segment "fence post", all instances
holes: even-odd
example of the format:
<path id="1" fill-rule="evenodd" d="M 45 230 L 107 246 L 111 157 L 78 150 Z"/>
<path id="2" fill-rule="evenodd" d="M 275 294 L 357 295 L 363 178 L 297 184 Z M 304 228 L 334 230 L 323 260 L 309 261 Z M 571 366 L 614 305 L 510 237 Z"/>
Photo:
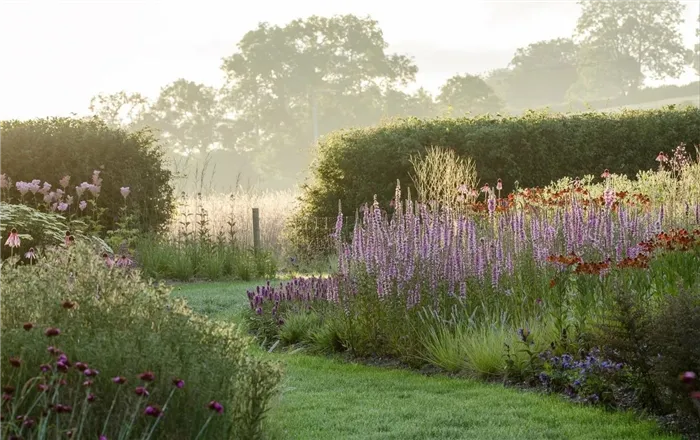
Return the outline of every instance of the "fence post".
<path id="1" fill-rule="evenodd" d="M 260 227 L 259 208 L 252 208 L 253 233 L 253 243 L 254 250 L 257 254 L 260 249 Z"/>

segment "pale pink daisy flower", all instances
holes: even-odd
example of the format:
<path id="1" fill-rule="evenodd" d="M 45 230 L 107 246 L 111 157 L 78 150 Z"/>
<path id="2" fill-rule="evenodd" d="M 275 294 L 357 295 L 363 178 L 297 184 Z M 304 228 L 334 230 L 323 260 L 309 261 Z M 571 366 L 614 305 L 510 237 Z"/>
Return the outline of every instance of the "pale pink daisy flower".
<path id="1" fill-rule="evenodd" d="M 121 187 L 120 190 L 121 195 L 126 199 L 127 197 L 130 193 L 130 188 L 128 187 Z"/>
<path id="2" fill-rule="evenodd" d="M 5 245 L 10 247 L 12 248 L 16 248 L 20 247 L 21 241 L 18 233 L 16 229 L 12 228 L 10 232 L 10 234 L 6 242 L 5 241 Z"/>

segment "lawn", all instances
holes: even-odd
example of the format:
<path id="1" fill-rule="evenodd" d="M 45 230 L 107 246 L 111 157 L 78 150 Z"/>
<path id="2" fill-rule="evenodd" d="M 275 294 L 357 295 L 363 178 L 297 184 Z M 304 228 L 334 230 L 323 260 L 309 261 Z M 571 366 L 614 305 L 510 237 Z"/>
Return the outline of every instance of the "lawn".
<path id="1" fill-rule="evenodd" d="M 297 354 L 273 354 L 285 367 L 285 376 L 279 397 L 269 415 L 270 432 L 279 439 L 554 439 L 666 439 L 679 438 L 657 434 L 654 423 L 640 421 L 630 414 L 607 413 L 598 408 L 577 406 L 558 397 L 507 389 L 499 385 L 442 376 L 427 377 L 415 372 L 382 368 L 349 363 L 334 359 Z M 238 320 L 247 305 L 246 289 L 251 287 L 251 283 L 220 283 L 176 284 L 173 295 L 185 298 L 194 309 L 214 319 Z"/>

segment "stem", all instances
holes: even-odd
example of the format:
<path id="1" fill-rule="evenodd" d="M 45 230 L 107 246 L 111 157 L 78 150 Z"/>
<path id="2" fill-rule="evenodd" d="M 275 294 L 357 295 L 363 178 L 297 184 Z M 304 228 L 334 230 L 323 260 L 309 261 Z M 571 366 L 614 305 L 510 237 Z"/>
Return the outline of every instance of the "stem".
<path id="1" fill-rule="evenodd" d="M 103 426 L 101 434 L 104 435 L 107 429 L 108 423 L 113 410 L 115 405 L 121 388 L 118 388 L 106 418 Z"/>
<path id="2" fill-rule="evenodd" d="M 205 423 L 202 427 L 199 432 L 195 438 L 195 440 L 199 440 L 199 439 L 207 427 L 211 420 L 213 416 L 211 414 Z"/>
<path id="3" fill-rule="evenodd" d="M 162 414 L 157 417 L 155 422 L 152 426 L 145 439 L 146 440 L 150 439 L 150 438 L 157 426 L 165 412 L 167 408 L 167 406 L 177 388 L 174 388 L 171 392 L 163 407 L 162 412 Z"/>

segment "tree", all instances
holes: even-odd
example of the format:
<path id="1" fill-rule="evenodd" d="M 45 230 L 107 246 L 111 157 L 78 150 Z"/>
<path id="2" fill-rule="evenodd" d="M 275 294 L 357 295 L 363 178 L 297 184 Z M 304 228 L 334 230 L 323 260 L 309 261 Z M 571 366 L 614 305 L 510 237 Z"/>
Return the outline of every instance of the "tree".
<path id="1" fill-rule="evenodd" d="M 580 47 L 577 59 L 578 66 L 577 70 L 578 76 L 577 80 L 570 88 L 567 93 L 567 97 L 571 100 L 594 100 L 617 97 L 638 89 L 644 81 L 644 77 L 639 69 L 639 65 L 636 59 L 630 55 L 618 52 L 613 48 L 591 44 Z"/>
<path id="2" fill-rule="evenodd" d="M 226 111 L 236 115 L 229 129 L 236 134 L 237 148 L 252 152 L 259 160 L 255 162 L 256 173 L 277 179 L 279 185 L 287 185 L 298 178 L 298 172 L 307 168 L 313 143 L 317 136 L 340 128 L 377 123 L 386 110 L 385 92 L 414 80 L 417 69 L 410 59 L 402 55 L 385 53 L 387 45 L 376 20 L 350 15 L 328 18 L 314 16 L 293 21 L 282 27 L 261 23 L 256 29 L 246 33 L 238 44 L 237 52 L 223 59 L 222 68 L 227 77 L 225 105 Z"/>
<path id="3" fill-rule="evenodd" d="M 684 7 L 679 0 L 622 1 L 579 0 L 583 12 L 577 21 L 576 38 L 581 45 L 592 47 L 598 54 L 607 51 L 609 58 L 619 60 L 626 64 L 630 60 L 624 60 L 622 54 L 629 56 L 635 63 L 640 76 L 661 79 L 667 77 L 678 78 L 683 71 L 686 64 L 687 51 L 683 46 L 681 33 L 679 27 L 683 20 L 682 15 Z"/>
<path id="4" fill-rule="evenodd" d="M 485 75 L 484 80 L 494 91 L 496 94 L 510 106 L 511 104 L 511 97 L 512 89 L 511 89 L 513 74 L 512 68 L 507 67 L 505 68 L 500 68 L 491 70 Z"/>
<path id="5" fill-rule="evenodd" d="M 222 120 L 222 110 L 218 100 L 217 91 L 210 87 L 183 79 L 179 79 L 162 88 L 158 98 L 143 116 L 141 123 L 155 130 L 161 141 L 166 146 L 175 174 L 179 177 L 187 180 L 193 167 L 201 190 L 204 168 L 211 162 L 210 153 L 223 148 L 220 127 Z M 183 189 L 182 185 L 177 189 Z"/>
<path id="6" fill-rule="evenodd" d="M 135 128 L 139 123 L 150 105 L 148 99 L 139 93 L 129 93 L 125 91 L 120 91 L 112 94 L 107 94 L 101 93 L 91 99 L 89 107 L 90 112 L 101 119 L 108 125 L 112 127 L 127 128 Z"/>
<path id="7" fill-rule="evenodd" d="M 578 74 L 576 66 L 577 46 L 571 39 L 560 38 L 551 40 L 536 42 L 525 47 L 517 49 L 510 63 L 511 71 L 508 81 L 508 98 L 509 104 L 520 108 L 562 103 L 565 99 L 567 90 L 576 82 Z"/>
<path id="8" fill-rule="evenodd" d="M 698 42 L 694 45 L 693 58 L 693 67 L 696 71 L 697 75 L 700 75 L 700 14 L 698 17 L 698 27 L 696 30 L 696 38 Z"/>
<path id="9" fill-rule="evenodd" d="M 504 103 L 486 83 L 481 77 L 473 75 L 457 75 L 448 79 L 446 83 L 440 88 L 440 92 L 437 98 L 437 102 L 444 108 L 450 107 L 453 115 L 463 115 L 469 113 L 472 115 L 478 115 L 486 113 L 494 113 L 503 109 Z"/>

